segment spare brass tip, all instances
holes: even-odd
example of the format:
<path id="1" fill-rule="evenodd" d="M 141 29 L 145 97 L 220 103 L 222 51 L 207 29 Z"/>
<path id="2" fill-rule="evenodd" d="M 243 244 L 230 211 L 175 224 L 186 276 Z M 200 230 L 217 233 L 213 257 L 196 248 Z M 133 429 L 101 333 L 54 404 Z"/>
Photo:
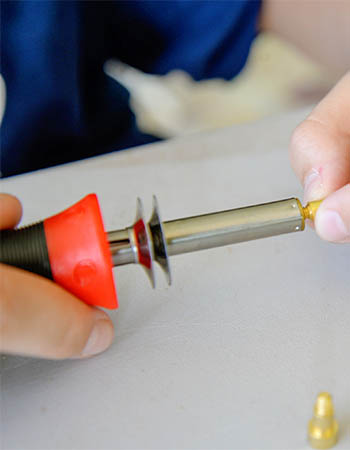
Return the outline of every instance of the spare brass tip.
<path id="1" fill-rule="evenodd" d="M 313 221 L 315 220 L 316 213 L 322 201 L 323 200 L 318 200 L 320 201 L 314 201 L 310 202 L 304 207 L 303 208 L 303 213 L 304 219 L 309 219 Z"/>
<path id="2" fill-rule="evenodd" d="M 326 392 L 323 392 L 318 395 L 314 408 L 314 414 L 312 418 L 309 422 L 308 431 L 308 438 L 311 446 L 316 449 L 328 449 L 332 447 L 337 443 L 339 427 L 334 415 L 334 410 L 332 398 L 330 394 Z"/>
<path id="3" fill-rule="evenodd" d="M 326 392 L 323 392 L 318 395 L 317 400 L 314 407 L 314 414 L 318 417 L 330 417 L 334 416 L 334 410 L 333 405 L 332 398 L 330 394 Z"/>

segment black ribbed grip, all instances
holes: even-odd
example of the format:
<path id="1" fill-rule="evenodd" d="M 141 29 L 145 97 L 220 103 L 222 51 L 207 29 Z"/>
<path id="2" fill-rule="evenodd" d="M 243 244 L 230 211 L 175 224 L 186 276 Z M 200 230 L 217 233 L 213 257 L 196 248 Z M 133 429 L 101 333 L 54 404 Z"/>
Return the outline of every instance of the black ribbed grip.
<path id="1" fill-rule="evenodd" d="M 24 227 L 14 230 L 0 230 L 0 262 L 14 266 L 43 276 L 52 280 L 52 274 L 49 259 L 43 221 L 35 224 Z"/>

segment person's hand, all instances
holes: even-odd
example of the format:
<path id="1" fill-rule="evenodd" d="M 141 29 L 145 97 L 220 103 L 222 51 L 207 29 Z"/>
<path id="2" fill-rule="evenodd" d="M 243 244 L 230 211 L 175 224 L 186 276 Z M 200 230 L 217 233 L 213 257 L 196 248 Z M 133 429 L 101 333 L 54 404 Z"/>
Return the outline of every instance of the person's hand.
<path id="1" fill-rule="evenodd" d="M 292 166 L 304 187 L 304 198 L 305 202 L 324 199 L 317 212 L 315 222 L 315 228 L 320 237 L 326 240 L 336 242 L 350 242 L 350 73 L 349 71 L 318 105 L 307 119 L 298 126 L 293 135 L 290 147 L 290 154 Z"/>
<path id="2" fill-rule="evenodd" d="M 51 281 L 23 270 L 0 264 L 0 352 L 27 355 L 54 359 L 87 357 L 102 352 L 111 344 L 114 334 L 113 324 L 106 313 L 98 309 L 90 307 Z M 0 229 L 12 228 L 19 222 L 22 212 L 21 204 L 15 197 L 5 194 L 0 194 Z"/>

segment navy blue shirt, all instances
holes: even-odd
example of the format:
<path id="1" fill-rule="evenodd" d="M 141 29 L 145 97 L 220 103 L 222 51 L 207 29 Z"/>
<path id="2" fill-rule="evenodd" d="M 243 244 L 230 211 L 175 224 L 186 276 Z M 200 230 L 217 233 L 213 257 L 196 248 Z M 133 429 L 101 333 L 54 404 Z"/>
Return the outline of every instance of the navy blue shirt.
<path id="1" fill-rule="evenodd" d="M 1 128 L 1 176 L 8 176 L 150 142 L 155 138 L 141 133 L 136 127 L 135 118 L 129 107 L 129 94 L 123 86 L 103 73 L 103 66 L 107 59 L 114 58 L 148 73 L 164 74 L 173 69 L 184 69 L 197 80 L 214 77 L 230 79 L 242 69 L 248 56 L 250 46 L 256 34 L 260 1 L 250 0 L 222 1 L 150 1 L 146 0 L 132 1 L 1 1 L 1 72 L 6 84 L 6 107 Z"/>

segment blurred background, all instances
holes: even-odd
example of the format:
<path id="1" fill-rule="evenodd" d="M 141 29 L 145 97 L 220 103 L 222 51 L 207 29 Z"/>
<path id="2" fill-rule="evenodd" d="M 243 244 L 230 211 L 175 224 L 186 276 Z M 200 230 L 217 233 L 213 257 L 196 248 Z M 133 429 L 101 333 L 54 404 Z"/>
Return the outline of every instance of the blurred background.
<path id="1" fill-rule="evenodd" d="M 264 33 L 255 40 L 248 62 L 241 74 L 231 81 L 224 81 L 219 79 L 197 82 L 193 81 L 189 75 L 180 71 L 174 71 L 165 76 L 154 76 L 145 74 L 115 61 L 107 61 L 105 71 L 127 87 L 131 94 L 131 102 L 140 128 L 144 131 L 165 138 L 228 126 L 233 124 L 256 120 L 265 116 L 317 103 L 336 82 L 336 78 L 293 47 L 274 36 Z"/>

